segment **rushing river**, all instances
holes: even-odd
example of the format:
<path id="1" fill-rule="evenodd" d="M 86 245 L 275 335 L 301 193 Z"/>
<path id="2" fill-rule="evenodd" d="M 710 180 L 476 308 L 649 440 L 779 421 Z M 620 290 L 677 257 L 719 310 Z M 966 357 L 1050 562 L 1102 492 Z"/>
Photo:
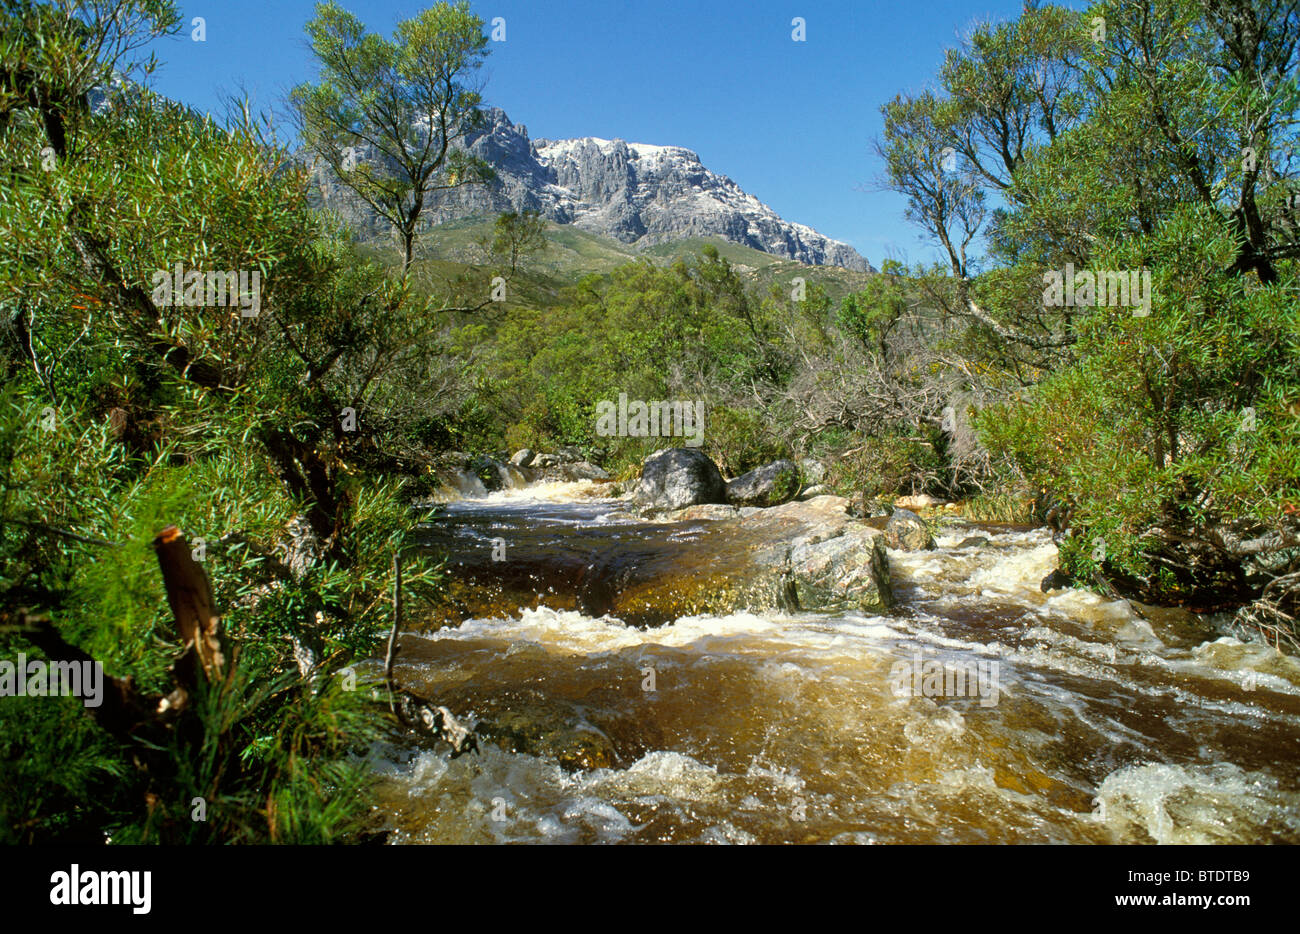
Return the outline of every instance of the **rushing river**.
<path id="1" fill-rule="evenodd" d="M 376 752 L 382 773 L 381 820 L 393 842 L 734 843 L 1300 843 L 1300 664 L 1268 648 L 1222 637 L 1204 620 L 1183 612 L 1141 608 L 1073 589 L 1042 594 L 1038 584 L 1055 565 L 1056 548 L 1045 530 L 955 524 L 939 535 L 935 552 L 889 553 L 898 608 L 886 616 L 770 613 L 686 617 L 642 629 L 599 614 L 601 592 L 692 529 L 635 520 L 573 483 L 452 503 L 427 531 L 427 543 L 476 587 L 490 587 L 494 563 L 511 596 L 530 588 L 538 597 L 505 613 L 404 637 L 397 680 L 467 719 L 538 716 L 564 723 L 568 735 L 595 737 L 613 760 L 584 768 L 484 741 L 480 754 L 451 759 L 447 749 L 386 746 Z M 898 673 L 933 662 L 973 673 L 964 692 L 898 691 Z M 505 561 L 490 562 L 492 542 L 506 542 Z"/>

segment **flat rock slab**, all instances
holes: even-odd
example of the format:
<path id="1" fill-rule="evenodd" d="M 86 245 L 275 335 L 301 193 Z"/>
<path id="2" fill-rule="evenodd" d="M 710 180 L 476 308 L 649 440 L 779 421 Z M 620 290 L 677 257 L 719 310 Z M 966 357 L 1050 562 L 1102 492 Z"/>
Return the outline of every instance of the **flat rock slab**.
<path id="1" fill-rule="evenodd" d="M 770 610 L 885 611 L 894 604 L 883 532 L 871 522 L 850 517 L 843 497 L 825 496 L 769 508 L 700 504 L 648 519 L 550 529 L 545 524 L 513 528 L 493 519 L 493 533 L 510 542 L 505 561 L 492 561 L 491 550 L 475 538 L 449 532 L 440 539 L 449 549 L 448 575 L 431 626 L 460 624 L 464 619 L 512 616 L 522 608 L 544 606 L 596 616 L 609 615 L 635 626 L 662 625 L 684 616 Z M 461 542 L 476 543 L 457 551 Z"/>
<path id="2" fill-rule="evenodd" d="M 853 610 L 882 613 L 894 604 L 882 531 L 847 515 L 848 500 L 834 495 L 764 509 L 710 505 L 687 507 L 665 517 L 675 523 L 707 521 L 704 534 L 686 542 L 665 561 L 650 560 L 616 597 L 613 615 L 669 611 L 673 616 L 728 613 L 743 610 Z"/>

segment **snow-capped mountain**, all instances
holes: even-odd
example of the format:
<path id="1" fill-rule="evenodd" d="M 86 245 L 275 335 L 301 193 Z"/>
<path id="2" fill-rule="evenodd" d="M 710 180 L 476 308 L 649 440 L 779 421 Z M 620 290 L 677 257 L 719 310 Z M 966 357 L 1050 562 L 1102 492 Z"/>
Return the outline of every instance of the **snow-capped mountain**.
<path id="1" fill-rule="evenodd" d="M 430 193 L 422 217 L 431 224 L 471 216 L 534 209 L 550 220 L 607 236 L 638 248 L 694 237 L 715 236 L 781 257 L 812 265 L 834 265 L 868 272 L 872 267 L 850 245 L 825 237 L 809 227 L 786 221 L 730 179 L 704 168 L 697 154 L 682 147 L 652 145 L 591 137 L 559 140 L 530 140 L 525 126 L 513 124 L 500 108 L 486 108 L 483 126 L 466 137 L 465 148 L 494 167 L 498 177 L 490 186 L 477 186 Z M 314 174 L 325 202 L 370 234 L 386 233 L 386 226 L 320 166 Z M 362 148 L 356 155 L 363 160 L 370 155 Z"/>

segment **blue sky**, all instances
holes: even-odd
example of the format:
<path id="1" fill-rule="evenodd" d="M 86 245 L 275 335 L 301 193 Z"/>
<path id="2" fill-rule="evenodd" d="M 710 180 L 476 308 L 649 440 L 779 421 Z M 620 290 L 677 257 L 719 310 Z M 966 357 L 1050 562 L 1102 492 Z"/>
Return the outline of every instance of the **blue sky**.
<path id="1" fill-rule="evenodd" d="M 882 169 L 870 146 L 881 132 L 880 105 L 900 91 L 921 89 L 931 83 L 944 54 L 975 22 L 1015 18 L 1023 0 L 928 0 L 924 3 L 863 0 L 760 0 L 729 2 L 669 2 L 474 0 L 473 11 L 488 23 L 498 15 L 506 20 L 506 42 L 493 42 L 485 68 L 485 102 L 502 108 L 534 138 L 593 136 L 693 148 L 707 167 L 732 179 L 786 218 L 852 244 L 876 266 L 888 255 L 915 261 L 937 254 L 903 218 L 903 199 L 877 188 Z M 201 110 L 222 114 L 222 95 L 245 90 L 258 108 L 278 108 L 290 86 L 316 77 L 303 28 L 315 8 L 312 0 L 180 0 L 184 32 L 154 45 L 161 64 L 153 79 L 155 90 Z M 390 34 L 395 23 L 430 5 L 433 0 L 340 0 L 372 30 Z M 206 20 L 206 42 L 191 41 L 191 19 Z M 791 40 L 793 17 L 806 20 L 806 42 Z"/>

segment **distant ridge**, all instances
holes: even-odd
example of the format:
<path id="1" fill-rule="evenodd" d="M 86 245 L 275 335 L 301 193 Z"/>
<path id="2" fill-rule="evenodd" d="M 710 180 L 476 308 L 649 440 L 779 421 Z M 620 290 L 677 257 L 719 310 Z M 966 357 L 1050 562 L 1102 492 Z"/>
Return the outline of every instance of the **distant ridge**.
<path id="1" fill-rule="evenodd" d="M 807 226 L 786 221 L 730 179 L 704 168 L 697 154 L 688 149 L 590 137 L 558 140 L 530 140 L 525 126 L 513 124 L 500 108 L 484 108 L 485 124 L 467 136 L 465 148 L 491 165 L 499 176 L 492 185 L 433 192 L 428 197 L 423 217 L 431 224 L 512 210 L 536 210 L 551 221 L 607 236 L 640 250 L 684 239 L 717 237 L 778 257 L 809 265 L 838 266 L 857 271 L 873 271 L 869 263 L 849 245 L 824 236 Z M 387 234 L 387 226 L 333 178 L 326 167 L 313 167 L 315 184 L 323 202 L 369 235 Z M 364 146 L 355 151 L 361 161 L 374 156 Z"/>

